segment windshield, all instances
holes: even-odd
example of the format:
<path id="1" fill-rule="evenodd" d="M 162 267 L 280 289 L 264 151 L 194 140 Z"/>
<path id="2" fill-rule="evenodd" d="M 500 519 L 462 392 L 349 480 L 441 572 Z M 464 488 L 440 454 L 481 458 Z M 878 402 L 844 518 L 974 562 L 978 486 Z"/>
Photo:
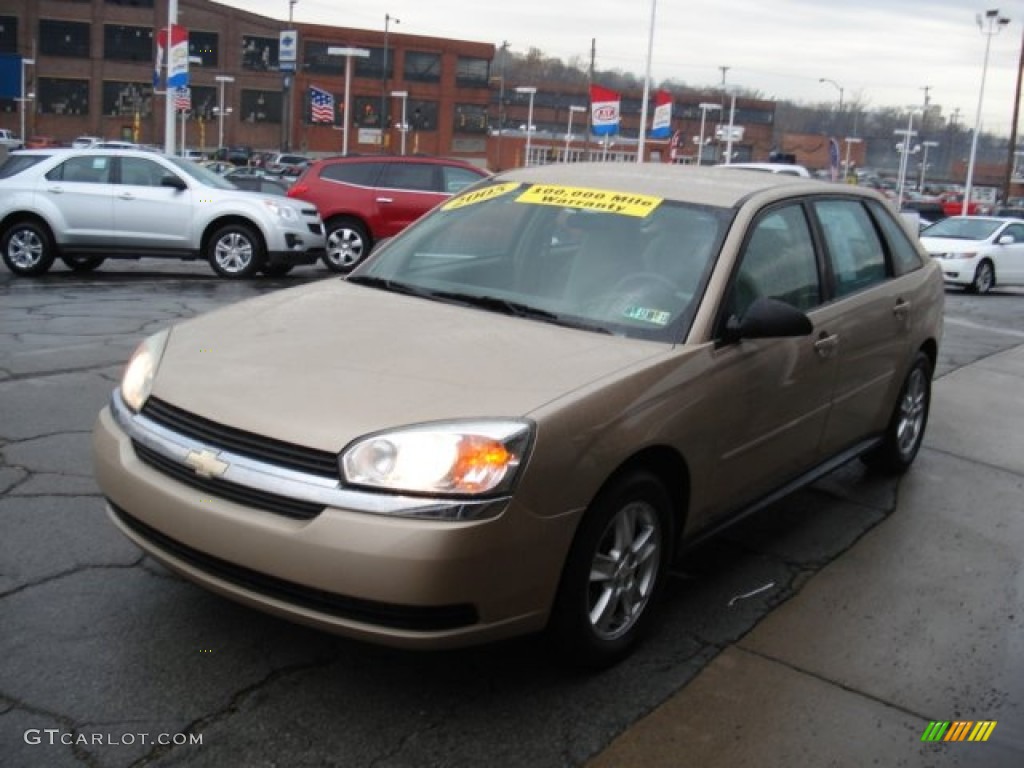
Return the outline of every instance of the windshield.
<path id="1" fill-rule="evenodd" d="M 971 240 L 985 240 L 992 236 L 1003 223 L 997 220 L 973 217 L 951 217 L 936 222 L 921 232 L 921 236 Z"/>
<path id="2" fill-rule="evenodd" d="M 617 195 L 611 191 L 501 182 L 482 186 L 449 201 L 381 249 L 349 278 L 351 282 L 548 322 L 638 338 L 675 342 L 684 337 L 732 214 L 731 210 L 681 204 L 644 195 Z"/>
<path id="3" fill-rule="evenodd" d="M 220 189 L 238 189 L 235 185 L 210 169 L 191 160 L 165 155 L 166 159 L 173 163 L 178 169 L 188 176 L 204 185 Z"/>

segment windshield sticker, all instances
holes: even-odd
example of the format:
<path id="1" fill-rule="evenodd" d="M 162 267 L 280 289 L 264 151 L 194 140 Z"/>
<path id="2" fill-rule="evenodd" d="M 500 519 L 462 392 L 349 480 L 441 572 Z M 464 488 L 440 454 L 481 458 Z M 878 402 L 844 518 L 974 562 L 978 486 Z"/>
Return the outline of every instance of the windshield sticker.
<path id="1" fill-rule="evenodd" d="M 449 201 L 442 205 L 442 210 L 452 210 L 479 203 L 496 198 L 517 189 L 521 186 L 519 183 L 508 182 L 508 183 L 497 184 L 454 197 Z"/>
<path id="2" fill-rule="evenodd" d="M 623 193 L 603 190 L 552 185 L 534 185 L 517 198 L 516 202 L 537 204 L 606 212 L 637 217 L 645 217 L 655 210 L 662 201 L 661 197 Z"/>
<path id="3" fill-rule="evenodd" d="M 667 311 L 653 309 L 635 306 L 629 306 L 624 309 L 623 316 L 629 319 L 660 326 L 665 326 L 670 322 L 671 313 Z"/>

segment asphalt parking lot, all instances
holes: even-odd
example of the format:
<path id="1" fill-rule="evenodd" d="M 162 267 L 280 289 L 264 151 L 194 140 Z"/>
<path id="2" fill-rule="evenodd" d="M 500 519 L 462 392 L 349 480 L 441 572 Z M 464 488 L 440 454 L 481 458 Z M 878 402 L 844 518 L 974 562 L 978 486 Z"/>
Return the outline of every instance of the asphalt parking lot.
<path id="1" fill-rule="evenodd" d="M 660 745 L 645 718 L 684 692 L 694 712 L 711 702 L 704 673 L 716 671 L 755 630 L 766 633 L 800 600 L 814 600 L 825 568 L 859 561 L 865 545 L 888 530 L 907 483 L 872 476 L 853 463 L 690 555 L 674 572 L 661 621 L 653 637 L 631 659 L 599 675 L 585 676 L 560 668 L 532 638 L 464 651 L 418 654 L 376 648 L 308 630 L 235 605 L 175 578 L 134 549 L 107 521 L 91 472 L 88 434 L 137 340 L 162 326 L 243 298 L 316 279 L 336 279 L 320 268 L 300 268 L 287 279 L 233 282 L 216 279 L 205 264 L 111 263 L 85 277 L 59 269 L 39 280 L 20 280 L 0 271 L 0 627 L 0 764 L 7 766 L 536 766 L 621 765 L 652 754 L 630 749 L 630 732 L 668 764 L 685 766 L 685 743 Z M 946 334 L 937 375 L 942 378 L 1024 344 L 1024 291 L 1001 291 L 985 298 L 948 293 Z M 992 479 L 980 462 L 952 461 L 960 449 L 957 422 L 934 422 L 921 457 L 920 476 L 949 475 L 963 488 Z M 758 651 L 767 654 L 775 642 L 808 660 L 820 638 L 808 630 L 800 635 L 758 635 Z M 984 690 L 972 696 L 937 685 L 931 692 L 935 718 L 956 719 L 962 712 L 942 710 L 942 700 L 986 702 Z M 986 711 L 994 719 L 1021 718 L 1023 701 L 995 697 Z M 942 751 L 931 765 L 992 765 Z M 869 719 L 856 721 L 846 739 L 872 738 Z M 880 631 L 876 656 L 885 656 L 885 643 L 907 643 L 909 639 Z M 1022 589 L 1018 570 L 1015 584 L 992 584 L 999 592 Z M 738 691 L 734 695 L 771 697 L 771 690 Z M 965 658 L 991 652 L 964 647 Z"/>

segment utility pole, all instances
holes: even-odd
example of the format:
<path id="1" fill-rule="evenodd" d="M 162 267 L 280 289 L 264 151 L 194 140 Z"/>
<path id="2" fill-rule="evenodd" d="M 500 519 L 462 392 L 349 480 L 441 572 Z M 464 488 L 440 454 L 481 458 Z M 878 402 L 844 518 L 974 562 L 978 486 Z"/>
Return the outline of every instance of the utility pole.
<path id="1" fill-rule="evenodd" d="M 1018 67 L 1017 79 L 1009 144 L 1007 166 L 1003 187 L 1003 205 L 1008 204 L 1011 188 L 1013 170 L 1016 164 L 1016 152 L 1017 130 L 1020 108 L 1022 81 L 1022 74 L 1024 74 L 1024 37 L 1022 37 L 1021 49 Z"/>

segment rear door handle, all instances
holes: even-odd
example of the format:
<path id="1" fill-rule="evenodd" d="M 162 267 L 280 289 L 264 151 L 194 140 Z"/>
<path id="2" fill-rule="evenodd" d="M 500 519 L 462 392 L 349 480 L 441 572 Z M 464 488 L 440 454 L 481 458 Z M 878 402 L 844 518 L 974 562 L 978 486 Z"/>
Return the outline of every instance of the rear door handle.
<path id="1" fill-rule="evenodd" d="M 385 197 L 379 197 L 375 200 L 379 203 L 391 203 L 393 202 L 393 198 Z"/>
<path id="2" fill-rule="evenodd" d="M 814 346 L 815 350 L 819 357 L 826 358 L 830 357 L 834 352 L 839 340 L 838 335 L 832 334 L 828 334 L 823 331 L 819 336 L 817 341 L 815 341 Z"/>
<path id="3" fill-rule="evenodd" d="M 893 308 L 893 314 L 900 319 L 905 319 L 909 313 L 911 308 L 911 303 L 901 298 L 898 299 L 896 304 Z"/>

